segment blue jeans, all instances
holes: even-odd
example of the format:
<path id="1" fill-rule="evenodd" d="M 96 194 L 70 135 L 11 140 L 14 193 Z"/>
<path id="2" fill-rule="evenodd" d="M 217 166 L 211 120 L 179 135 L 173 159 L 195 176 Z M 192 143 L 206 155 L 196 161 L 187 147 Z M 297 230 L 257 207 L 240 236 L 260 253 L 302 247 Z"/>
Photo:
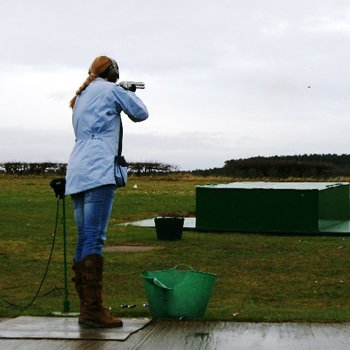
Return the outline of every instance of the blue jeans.
<path id="1" fill-rule="evenodd" d="M 106 237 L 107 228 L 113 204 L 115 185 L 105 185 L 76 194 L 71 196 L 74 206 L 74 214 L 75 220 L 78 230 L 78 240 L 75 255 L 75 260 L 78 262 L 88 255 L 93 254 L 102 255 L 102 250 Z"/>

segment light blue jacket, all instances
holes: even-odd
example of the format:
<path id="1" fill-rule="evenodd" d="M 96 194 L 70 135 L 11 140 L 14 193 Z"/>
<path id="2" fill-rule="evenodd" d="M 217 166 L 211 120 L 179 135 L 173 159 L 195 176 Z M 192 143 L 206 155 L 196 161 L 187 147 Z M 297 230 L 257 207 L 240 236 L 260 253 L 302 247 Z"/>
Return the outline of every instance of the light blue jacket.
<path id="1" fill-rule="evenodd" d="M 114 159 L 118 152 L 119 132 L 121 118 L 119 114 L 123 111 L 132 121 L 137 122 L 142 121 L 148 118 L 148 113 L 147 109 L 141 100 L 137 97 L 135 93 L 128 91 L 116 84 L 108 82 L 101 78 L 96 78 L 77 98 L 73 111 L 73 125 L 76 141 L 67 166 L 66 183 L 66 195 L 74 194 L 103 185 L 110 184 L 115 184 L 114 171 Z"/>

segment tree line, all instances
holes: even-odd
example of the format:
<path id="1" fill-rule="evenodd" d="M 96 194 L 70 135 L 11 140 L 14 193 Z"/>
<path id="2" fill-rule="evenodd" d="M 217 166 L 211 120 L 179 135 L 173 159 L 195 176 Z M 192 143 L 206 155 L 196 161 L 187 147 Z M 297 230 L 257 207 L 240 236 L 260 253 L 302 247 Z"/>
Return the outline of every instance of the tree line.
<path id="1" fill-rule="evenodd" d="M 66 163 L 46 162 L 33 162 L 29 163 L 25 162 L 7 162 L 3 163 L 0 163 L 0 172 L 12 175 L 34 175 L 55 174 L 64 176 L 66 172 L 67 165 Z M 135 175 L 140 176 L 147 175 L 164 174 L 173 172 L 178 171 L 178 166 L 159 162 L 153 162 L 149 161 L 147 162 L 132 162 L 128 163 L 128 172 Z"/>
<path id="2" fill-rule="evenodd" d="M 277 156 L 265 157 L 261 156 L 242 159 L 233 159 L 227 160 L 222 168 L 215 168 L 204 170 L 196 170 L 191 172 L 198 175 L 211 176 L 226 176 L 233 177 L 256 178 L 266 177 L 281 178 L 295 177 L 300 178 L 311 177 L 322 178 L 338 176 L 350 176 L 350 154 L 344 154 L 340 155 L 334 154 L 302 154 L 304 155 L 282 156 Z"/>
<path id="3" fill-rule="evenodd" d="M 350 154 L 302 154 L 304 155 L 281 156 L 276 156 L 266 157 L 260 156 L 248 158 L 231 159 L 224 162 L 224 166 L 220 168 L 200 169 L 191 171 L 192 175 L 211 176 L 240 177 L 247 178 L 260 178 L 264 177 L 283 178 L 294 177 L 299 178 L 310 177 L 323 178 L 341 176 L 350 176 Z M 64 176 L 66 172 L 67 163 L 44 162 L 40 163 L 12 162 L 0 163 L 0 171 L 7 174 L 26 175 L 32 175 L 55 174 Z M 160 175 L 175 173 L 182 173 L 178 166 L 160 162 L 150 161 L 144 162 L 132 162 L 128 163 L 128 172 L 137 176 Z"/>

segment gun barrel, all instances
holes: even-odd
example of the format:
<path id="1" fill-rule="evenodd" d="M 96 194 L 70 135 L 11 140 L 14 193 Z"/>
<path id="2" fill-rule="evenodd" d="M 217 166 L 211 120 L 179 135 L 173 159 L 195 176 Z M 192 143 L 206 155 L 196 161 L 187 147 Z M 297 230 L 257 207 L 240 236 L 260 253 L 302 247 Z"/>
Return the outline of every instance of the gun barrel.
<path id="1" fill-rule="evenodd" d="M 145 83 L 143 82 L 130 82 L 130 83 L 135 85 L 137 89 L 145 89 Z"/>

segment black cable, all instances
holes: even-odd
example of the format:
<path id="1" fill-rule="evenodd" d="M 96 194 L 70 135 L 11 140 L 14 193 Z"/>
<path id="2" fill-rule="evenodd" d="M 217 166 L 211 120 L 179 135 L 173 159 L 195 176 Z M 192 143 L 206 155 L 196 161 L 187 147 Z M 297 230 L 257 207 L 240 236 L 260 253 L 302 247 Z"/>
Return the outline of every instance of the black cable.
<path id="1" fill-rule="evenodd" d="M 13 307 L 21 308 L 22 313 L 23 312 L 27 309 L 34 303 L 38 296 L 46 278 L 51 261 L 54 249 L 56 237 L 57 228 L 58 224 L 59 208 L 59 199 L 57 199 L 56 216 L 55 220 L 55 224 L 52 243 L 51 248 L 50 254 L 48 260 L 44 274 L 39 286 L 39 287 L 36 293 L 32 299 L 30 303 L 23 307 L 21 307 L 18 305 L 9 302 L 0 296 L 0 300 L 2 300 L 2 301 Z"/>
<path id="2" fill-rule="evenodd" d="M 57 228 L 58 224 L 59 204 L 59 199 L 57 199 L 56 215 L 55 226 L 53 235 L 53 239 L 50 253 L 46 268 L 42 279 L 38 289 L 36 293 L 31 302 L 22 309 L 22 313 L 24 311 L 32 305 L 36 299 L 41 289 L 46 278 L 51 261 L 54 249 L 56 236 Z"/>

